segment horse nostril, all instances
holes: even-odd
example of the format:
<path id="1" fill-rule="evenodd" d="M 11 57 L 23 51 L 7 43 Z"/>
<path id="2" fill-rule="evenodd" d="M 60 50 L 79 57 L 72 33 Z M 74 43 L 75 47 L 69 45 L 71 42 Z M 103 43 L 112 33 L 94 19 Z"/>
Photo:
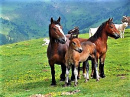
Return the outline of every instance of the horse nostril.
<path id="1" fill-rule="evenodd" d="M 65 39 L 62 39 L 63 42 L 65 42 Z"/>
<path id="2" fill-rule="evenodd" d="M 81 49 L 79 49 L 79 53 L 80 53 L 84 50 Z"/>

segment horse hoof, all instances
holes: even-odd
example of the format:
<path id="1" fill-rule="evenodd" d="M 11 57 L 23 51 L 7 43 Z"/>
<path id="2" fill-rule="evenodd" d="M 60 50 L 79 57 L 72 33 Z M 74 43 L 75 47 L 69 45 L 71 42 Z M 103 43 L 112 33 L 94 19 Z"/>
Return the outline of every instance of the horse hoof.
<path id="1" fill-rule="evenodd" d="M 96 79 L 96 81 L 99 81 L 99 79 Z"/>
<path id="2" fill-rule="evenodd" d="M 89 81 L 89 79 L 87 79 L 84 81 L 85 83 Z"/>
<path id="3" fill-rule="evenodd" d="M 65 81 L 65 79 L 60 79 L 60 81 Z"/>
<path id="4" fill-rule="evenodd" d="M 78 84 L 74 84 L 74 87 L 78 86 L 76 85 Z"/>
<path id="5" fill-rule="evenodd" d="M 70 81 L 69 83 L 66 83 L 62 86 L 65 87 L 70 86 L 71 85 Z"/>
<path id="6" fill-rule="evenodd" d="M 67 87 L 67 84 L 64 84 L 63 87 Z"/>
<path id="7" fill-rule="evenodd" d="M 92 80 L 93 79 L 96 79 L 96 75 L 91 75 Z"/>
<path id="8" fill-rule="evenodd" d="M 51 86 L 56 86 L 56 84 L 52 83 Z"/>
<path id="9" fill-rule="evenodd" d="M 77 86 L 78 84 L 78 82 L 77 82 L 73 84 L 75 85 L 73 86 Z"/>
<path id="10" fill-rule="evenodd" d="M 100 74 L 101 79 L 102 78 L 105 78 L 105 74 Z"/>

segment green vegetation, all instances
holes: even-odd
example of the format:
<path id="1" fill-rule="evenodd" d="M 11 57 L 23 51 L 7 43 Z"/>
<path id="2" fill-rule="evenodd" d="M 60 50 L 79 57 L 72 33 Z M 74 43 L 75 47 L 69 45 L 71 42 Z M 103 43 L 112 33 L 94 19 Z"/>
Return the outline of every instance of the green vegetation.
<path id="1" fill-rule="evenodd" d="M 61 96 L 63 92 L 68 92 L 76 90 L 80 90 L 81 91 L 69 96 L 78 97 L 110 97 L 129 97 L 130 95 L 130 79 L 129 81 L 130 75 L 130 29 L 126 29 L 125 33 L 125 37 L 126 38 L 122 39 L 121 38 L 116 40 L 111 38 L 108 39 L 108 49 L 105 64 L 105 70 L 106 78 L 102 79 L 101 78 L 99 82 L 97 82 L 93 79 L 90 78 L 89 82 L 85 83 L 84 84 L 85 79 L 82 77 L 78 80 L 79 82 L 78 86 L 74 87 L 73 81 L 71 86 L 69 87 L 63 87 L 61 86 L 65 83 L 64 82 L 60 82 L 60 79 L 61 69 L 59 65 L 55 65 L 57 86 L 53 87 L 50 86 L 51 82 L 51 73 L 47 58 L 46 53 L 47 46 L 42 46 L 43 41 L 42 40 L 44 39 L 38 39 L 21 42 L 17 43 L 0 46 L 0 93 L 1 91 L 0 97 L 29 97 L 30 95 L 37 94 L 43 94 L 43 95 L 47 94 L 53 96 L 59 97 Z M 88 34 L 82 34 L 78 37 L 87 38 L 88 38 Z M 62 95 L 65 96 L 67 95 Z"/>

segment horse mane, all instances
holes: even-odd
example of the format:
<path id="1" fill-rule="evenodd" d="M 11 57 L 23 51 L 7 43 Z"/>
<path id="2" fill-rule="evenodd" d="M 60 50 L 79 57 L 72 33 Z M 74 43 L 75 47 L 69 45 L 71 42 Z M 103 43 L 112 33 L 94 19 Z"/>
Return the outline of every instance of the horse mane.
<path id="1" fill-rule="evenodd" d="M 102 23 L 99 27 L 96 32 L 93 36 L 89 38 L 89 40 L 94 41 L 96 41 L 100 36 L 101 38 L 102 31 L 104 28 L 104 27 L 108 21 L 106 21 Z M 111 21 L 109 21 L 109 24 L 115 24 Z"/>
<path id="2" fill-rule="evenodd" d="M 101 35 L 103 29 L 107 22 L 106 20 L 105 22 L 100 25 L 95 34 L 91 37 L 88 39 L 91 40 L 96 41 Z"/>

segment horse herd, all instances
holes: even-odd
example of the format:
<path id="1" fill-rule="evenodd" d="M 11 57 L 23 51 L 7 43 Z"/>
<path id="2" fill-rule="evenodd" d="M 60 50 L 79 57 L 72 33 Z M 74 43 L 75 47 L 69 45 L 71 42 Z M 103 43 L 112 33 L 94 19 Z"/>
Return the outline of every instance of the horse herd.
<path id="1" fill-rule="evenodd" d="M 62 72 L 60 76 L 60 80 L 63 81 L 65 81 L 65 85 L 63 86 L 67 86 L 70 85 L 69 74 L 70 67 L 72 70 L 71 80 L 74 80 L 74 86 L 76 86 L 78 82 L 77 78 L 81 77 L 80 76 L 80 71 L 79 66 L 80 68 L 80 63 L 83 63 L 83 74 L 85 78 L 85 82 L 87 82 L 89 79 L 89 72 L 88 74 L 89 69 L 89 65 L 88 60 L 91 60 L 92 64 L 92 66 L 91 77 L 96 78 L 97 81 L 99 81 L 100 77 L 103 78 L 105 77 L 104 70 L 104 62 L 106 57 L 107 47 L 107 41 L 109 36 L 113 38 L 117 39 L 120 37 L 120 33 L 116 28 L 113 22 L 113 20 L 114 19 L 110 18 L 99 26 L 95 34 L 88 39 L 78 38 L 79 31 L 78 27 L 76 27 L 68 32 L 69 34 L 64 35 L 60 22 L 61 18 L 59 16 L 58 20 L 53 20 L 53 18 L 51 18 L 51 22 L 49 26 L 49 39 L 50 41 L 48 46 L 47 51 L 48 62 L 51 68 L 51 70 L 52 80 L 51 85 L 56 85 L 55 74 L 55 66 L 53 65 L 57 64 L 61 65 Z M 99 62 L 99 74 L 98 71 L 98 60 Z M 66 73 L 66 77 L 65 75 Z"/>
<path id="2" fill-rule="evenodd" d="M 130 26 L 130 17 L 124 16 L 123 17 L 121 21 L 123 23 L 119 24 L 115 24 L 115 26 L 120 33 L 120 37 L 123 38 L 124 38 L 125 27 L 126 28 L 129 24 Z M 89 37 L 93 36 L 96 32 L 98 28 L 98 27 L 94 28 L 90 28 L 89 31 Z"/>

